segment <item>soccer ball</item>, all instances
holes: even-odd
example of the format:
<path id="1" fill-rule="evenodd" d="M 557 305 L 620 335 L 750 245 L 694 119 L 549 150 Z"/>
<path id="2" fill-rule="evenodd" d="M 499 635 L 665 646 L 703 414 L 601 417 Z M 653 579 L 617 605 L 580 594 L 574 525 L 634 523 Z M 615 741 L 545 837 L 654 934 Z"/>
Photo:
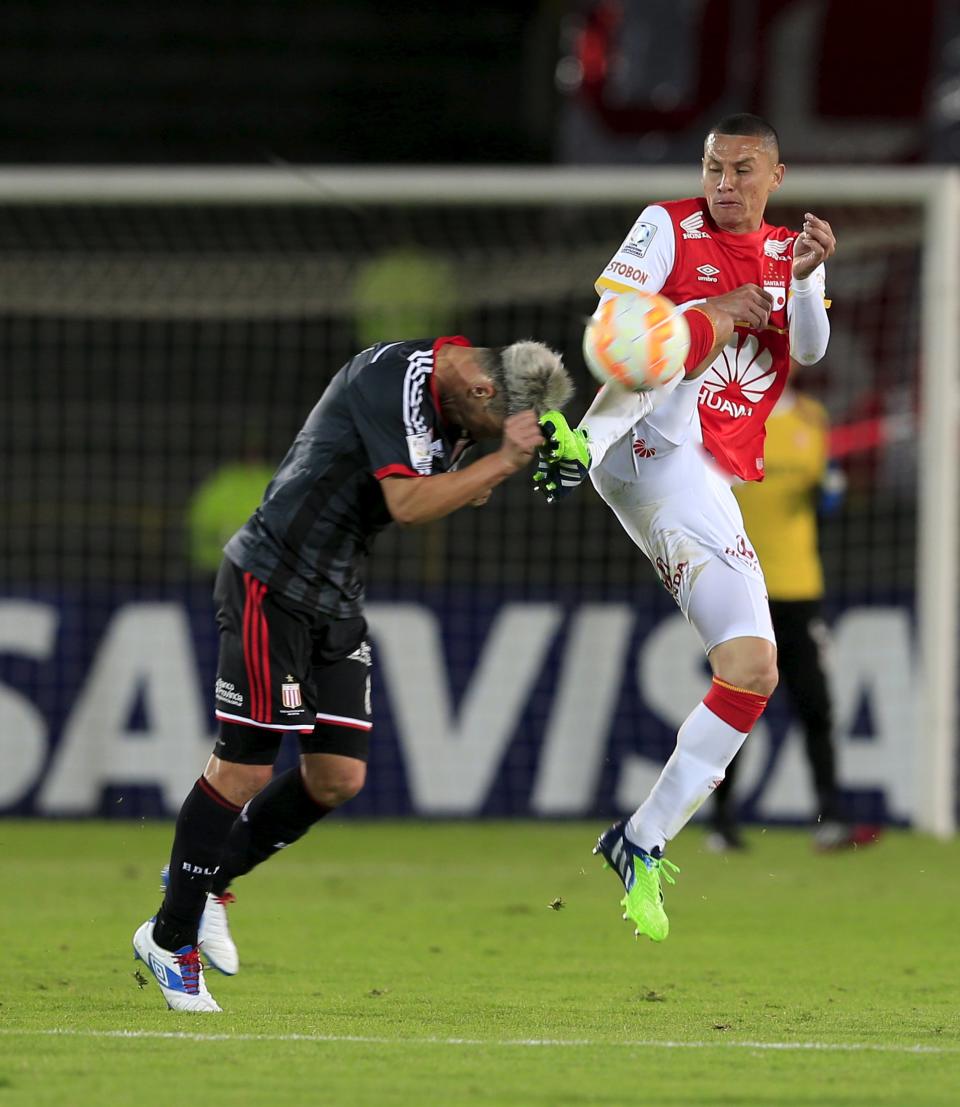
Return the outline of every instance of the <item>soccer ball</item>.
<path id="1" fill-rule="evenodd" d="M 690 344 L 689 328 L 685 318 L 668 299 L 659 295 L 640 292 L 625 292 L 610 298 L 590 320 L 584 332 L 583 351 L 588 368 L 602 385 L 612 380 L 627 390 L 642 392 L 663 386 L 683 371 Z"/>

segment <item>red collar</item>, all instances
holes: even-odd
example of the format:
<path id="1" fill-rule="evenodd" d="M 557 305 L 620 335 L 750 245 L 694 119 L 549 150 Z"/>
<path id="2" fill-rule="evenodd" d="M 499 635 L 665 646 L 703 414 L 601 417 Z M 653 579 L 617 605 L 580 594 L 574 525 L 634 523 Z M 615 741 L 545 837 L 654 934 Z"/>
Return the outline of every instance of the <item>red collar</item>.
<path id="1" fill-rule="evenodd" d="M 472 344 L 466 337 L 459 335 L 453 336 L 445 336 L 436 338 L 433 344 L 433 353 L 435 358 L 442 346 L 449 344 L 465 347 L 472 347 Z"/>
<path id="2" fill-rule="evenodd" d="M 466 338 L 460 335 L 453 336 L 443 336 L 435 339 L 432 349 L 435 363 L 438 352 L 444 346 L 449 344 L 464 347 L 472 347 L 472 343 Z M 450 425 L 443 412 L 437 387 L 435 375 L 431 373 L 429 383 L 432 398 L 438 414 L 444 424 Z"/>

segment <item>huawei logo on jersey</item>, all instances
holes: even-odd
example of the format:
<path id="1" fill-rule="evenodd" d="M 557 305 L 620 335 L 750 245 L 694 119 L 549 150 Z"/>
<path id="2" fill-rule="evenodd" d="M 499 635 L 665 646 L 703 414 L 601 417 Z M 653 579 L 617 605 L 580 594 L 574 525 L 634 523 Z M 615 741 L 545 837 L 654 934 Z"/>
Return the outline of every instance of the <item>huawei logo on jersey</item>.
<path id="1" fill-rule="evenodd" d="M 637 438 L 634 442 L 633 447 L 633 451 L 636 456 L 642 458 L 650 458 L 656 455 L 656 448 L 648 445 L 644 438 Z"/>
<path id="2" fill-rule="evenodd" d="M 684 240 L 691 239 L 703 239 L 710 238 L 710 235 L 702 229 L 704 222 L 704 214 L 698 210 L 680 221 L 679 225 L 683 233 L 682 236 Z"/>
<path id="3" fill-rule="evenodd" d="M 737 344 L 729 343 L 702 377 L 698 400 L 699 404 L 736 419 L 747 418 L 753 415 L 753 405 L 761 400 L 776 379 L 776 371 L 773 367 L 773 358 L 769 349 L 760 350 L 758 340 L 752 335 L 737 336 Z"/>

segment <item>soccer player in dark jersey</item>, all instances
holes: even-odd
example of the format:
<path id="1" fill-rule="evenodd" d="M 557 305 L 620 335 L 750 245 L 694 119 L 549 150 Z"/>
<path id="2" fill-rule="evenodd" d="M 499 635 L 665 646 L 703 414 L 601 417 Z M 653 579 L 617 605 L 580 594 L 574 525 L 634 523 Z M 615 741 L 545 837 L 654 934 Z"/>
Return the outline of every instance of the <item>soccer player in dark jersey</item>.
<path id="1" fill-rule="evenodd" d="M 409 526 L 435 520 L 487 497 L 493 488 L 526 466 L 543 440 L 537 416 L 566 402 L 573 388 L 558 355 L 540 343 L 522 340 L 502 349 L 475 348 L 461 336 L 378 344 L 356 355 L 337 373 L 306 420 L 251 518 L 228 542 L 214 590 L 220 641 L 215 703 L 220 732 L 213 753 L 179 813 L 161 908 L 134 933 L 134 951 L 151 969 L 169 1006 L 177 1010 L 220 1011 L 205 984 L 199 953 L 223 973 L 234 974 L 240 964 L 225 919 L 231 881 L 302 837 L 312 825 L 358 793 L 364 783 L 370 731 L 370 652 L 364 615 L 364 567 L 374 536 L 392 521 Z M 273 777 L 273 765 L 285 732 L 297 733 L 301 753 L 299 766 Z M 458 463 L 469 442 L 500 437 L 500 448 L 461 469 Z"/>

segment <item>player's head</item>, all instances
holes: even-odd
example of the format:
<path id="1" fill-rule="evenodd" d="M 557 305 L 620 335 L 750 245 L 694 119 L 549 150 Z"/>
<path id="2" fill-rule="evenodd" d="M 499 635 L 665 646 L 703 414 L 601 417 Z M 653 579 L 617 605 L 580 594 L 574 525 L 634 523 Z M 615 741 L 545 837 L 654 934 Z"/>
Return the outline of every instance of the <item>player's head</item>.
<path id="1" fill-rule="evenodd" d="M 775 128 L 758 116 L 742 113 L 724 116 L 710 128 L 705 138 L 702 171 L 704 193 L 714 222 L 724 230 L 741 233 L 757 230 L 761 223 L 769 195 L 780 187 L 785 171 L 779 159 L 779 141 Z"/>
<path id="2" fill-rule="evenodd" d="M 523 340 L 505 347 L 485 348 L 445 346 L 440 353 L 448 352 L 456 364 L 443 389 L 444 405 L 455 420 L 475 439 L 498 437 L 507 416 L 530 409 L 540 413 L 563 406 L 572 394 L 573 386 L 559 354 L 540 342 Z"/>

